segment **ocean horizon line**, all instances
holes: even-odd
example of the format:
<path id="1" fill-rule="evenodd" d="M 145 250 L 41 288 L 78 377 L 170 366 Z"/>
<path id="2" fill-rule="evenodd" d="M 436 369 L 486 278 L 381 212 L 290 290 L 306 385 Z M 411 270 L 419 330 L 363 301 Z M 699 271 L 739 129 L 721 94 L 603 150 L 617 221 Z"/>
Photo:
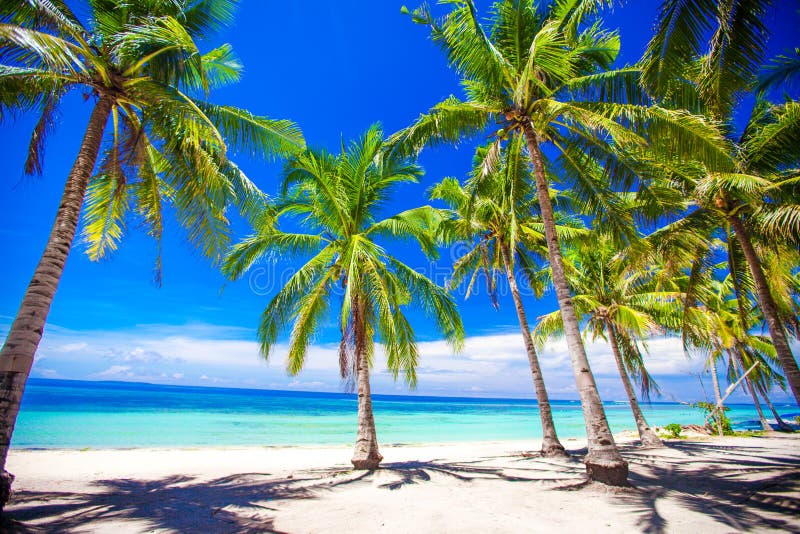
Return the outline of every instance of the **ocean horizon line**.
<path id="1" fill-rule="evenodd" d="M 304 390 L 290 390 L 280 389 L 214 386 L 177 384 L 163 384 L 137 381 L 60 379 L 33 377 L 28 380 L 31 384 L 47 386 L 80 387 L 99 387 L 104 386 L 129 388 L 134 390 L 155 389 L 203 390 L 210 392 L 222 392 L 246 395 L 255 393 L 274 396 L 349 399 L 357 399 L 357 393 Z M 535 397 L 474 396 L 425 395 L 409 392 L 409 394 L 371 394 L 372 398 L 384 401 L 416 399 L 427 402 L 443 402 L 466 401 L 482 402 L 489 401 L 539 404 Z M 639 403 L 653 405 L 682 405 L 691 406 L 694 402 L 682 401 L 657 401 L 640 399 Z M 580 404 L 580 399 L 551 399 L 550 403 Z M 630 404 L 627 399 L 602 400 L 603 404 Z M 753 402 L 729 402 L 727 406 L 752 406 Z M 777 401 L 775 405 L 792 406 L 794 403 Z"/>

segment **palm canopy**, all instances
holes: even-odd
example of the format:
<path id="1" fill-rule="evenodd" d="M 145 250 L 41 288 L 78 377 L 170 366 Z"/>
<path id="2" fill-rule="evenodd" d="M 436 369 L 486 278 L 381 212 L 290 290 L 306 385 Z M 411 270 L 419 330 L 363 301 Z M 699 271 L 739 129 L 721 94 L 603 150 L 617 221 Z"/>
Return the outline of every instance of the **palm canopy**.
<path id="1" fill-rule="evenodd" d="M 724 126 L 728 157 L 708 162 L 702 154 L 692 156 L 694 170 L 676 178 L 677 188 L 699 208 L 689 211 L 683 219 L 657 233 L 668 241 L 694 241 L 691 251 L 696 253 L 698 266 L 708 254 L 708 244 L 715 238 L 728 239 L 728 256 L 733 257 L 738 246 L 752 275 L 752 292 L 758 301 L 780 360 L 796 398 L 800 400 L 800 373 L 786 335 L 786 295 L 774 295 L 763 269 L 765 254 L 776 254 L 781 247 L 797 248 L 800 231 L 800 197 L 797 185 L 800 154 L 796 149 L 800 134 L 799 108 L 796 101 L 788 100 L 776 105 L 763 100 L 764 91 L 796 76 L 796 66 L 790 54 L 779 57 L 758 77 L 768 36 L 763 21 L 769 2 L 760 0 L 740 0 L 721 2 L 664 0 L 657 33 L 649 43 L 643 62 L 644 84 L 650 92 L 670 105 L 688 106 L 712 117 Z M 744 97 L 753 93 L 758 97 L 743 130 L 737 133 L 735 116 L 743 114 Z M 738 274 L 733 281 L 740 284 Z"/>
<path id="2" fill-rule="evenodd" d="M 536 193 L 529 176 L 525 143 L 521 135 L 512 133 L 507 144 L 498 156 L 500 162 L 487 169 L 484 165 L 488 151 L 494 150 L 492 145 L 480 147 L 475 153 L 473 173 L 463 186 L 454 178 L 448 178 L 433 186 L 429 193 L 431 199 L 444 201 L 449 209 L 443 212 L 444 217 L 437 229 L 438 236 L 446 244 L 457 242 L 468 244 L 468 250 L 454 262 L 450 286 L 454 287 L 469 278 L 466 297 L 470 296 L 480 273 L 486 277 L 487 289 L 493 303 L 497 308 L 495 273 L 505 273 L 501 248 L 506 247 L 510 253 L 511 268 L 518 267 L 530 287 L 539 295 L 543 291 L 539 261 L 547 256 L 543 225 L 536 213 Z M 585 232 L 582 221 L 576 217 L 561 216 L 557 228 L 560 237 L 570 239 Z M 553 195 L 561 198 L 554 190 Z"/>
<path id="3" fill-rule="evenodd" d="M 708 290 L 703 293 L 703 299 L 690 309 L 684 328 L 688 347 L 706 352 L 709 356 L 709 361 L 724 361 L 728 381 L 734 383 L 741 374 L 758 362 L 758 366 L 748 377 L 749 382 L 763 395 L 767 395 L 775 384 L 785 390 L 786 385 L 785 380 L 778 370 L 779 364 L 775 349 L 769 337 L 753 332 L 763 320 L 758 309 L 749 301 L 743 301 L 737 298 L 733 276 L 729 274 L 723 280 L 713 279 L 704 281 Z"/>
<path id="4" fill-rule="evenodd" d="M 223 266 L 224 272 L 234 278 L 240 276 L 258 259 L 276 251 L 285 254 L 310 254 L 311 258 L 295 273 L 272 299 L 263 313 L 258 331 L 262 355 L 267 358 L 274 348 L 280 332 L 293 321 L 289 339 L 288 370 L 294 374 L 302 369 L 310 342 L 319 330 L 332 302 L 343 292 L 339 322 L 342 335 L 341 360 L 343 376 L 351 372 L 354 363 L 350 349 L 356 329 L 364 328 L 370 362 L 374 347 L 373 338 L 376 333 L 385 351 L 388 367 L 396 377 L 402 372 L 409 386 L 415 386 L 418 354 L 415 334 L 403 310 L 412 305 L 418 307 L 432 319 L 450 344 L 459 349 L 464 339 L 463 326 L 455 304 L 445 290 L 391 254 L 377 240 L 414 239 L 428 255 L 434 255 L 437 251 L 431 230 L 439 218 L 435 209 L 426 206 L 405 211 L 380 219 L 379 214 L 397 185 L 417 181 L 423 170 L 412 160 L 384 150 L 383 133 L 378 125 L 373 125 L 361 138 L 352 142 L 337 156 L 323 151 L 306 150 L 290 160 L 284 172 L 283 196 L 271 206 L 272 217 L 265 218 L 254 234 L 233 247 Z M 297 220 L 308 233 L 295 233 L 280 230 L 280 222 L 287 217 Z"/>
<path id="5" fill-rule="evenodd" d="M 573 291 L 573 301 L 577 314 L 585 320 L 584 334 L 591 333 L 593 339 L 600 338 L 610 341 L 609 336 L 613 335 L 621 353 L 625 368 L 629 374 L 638 380 L 643 395 L 648 396 L 651 391 L 658 391 L 656 383 L 647 371 L 643 350 L 647 351 L 646 339 L 655 333 L 679 329 L 683 293 L 671 287 L 664 287 L 660 274 L 661 268 L 657 266 L 644 268 L 626 258 L 624 254 L 614 246 L 613 241 L 609 236 L 595 230 L 585 237 L 573 239 L 565 252 L 564 258 L 570 286 Z M 540 317 L 535 332 L 537 342 L 542 345 L 548 338 L 564 334 L 560 310 Z"/>
<path id="6" fill-rule="evenodd" d="M 287 156 L 303 146 L 302 134 L 291 122 L 260 117 L 232 106 L 214 104 L 205 100 L 210 90 L 238 80 L 242 66 L 227 43 L 202 53 L 197 44 L 231 21 L 236 3 L 230 0 L 210 0 L 201 2 L 92 0 L 87 21 L 81 21 L 62 0 L 21 0 L 4 3 L 0 10 L 0 120 L 18 111 L 36 111 L 40 116 L 32 137 L 25 167 L 27 173 L 40 173 L 46 138 L 62 98 L 71 91 L 82 91 L 112 101 L 110 131 L 101 161 L 87 191 L 84 232 L 90 258 L 99 259 L 116 248 L 128 214 L 135 214 L 148 233 L 160 239 L 165 206 L 173 207 L 190 240 L 211 258 L 219 258 L 228 243 L 226 206 L 235 203 L 247 212 L 254 212 L 260 201 L 257 189 L 227 157 L 229 150 L 259 156 Z"/>
<path id="7" fill-rule="evenodd" d="M 448 97 L 390 140 L 402 151 L 416 151 L 429 144 L 458 142 L 464 137 L 489 130 L 499 145 L 512 131 L 531 126 L 539 143 L 546 143 L 555 155 L 546 163 L 552 179 L 569 182 L 569 188 L 584 201 L 593 216 L 608 218 L 619 212 L 603 193 L 609 186 L 627 187 L 648 185 L 632 165 L 632 153 L 648 148 L 651 155 L 690 151 L 712 159 L 725 157 L 720 134 L 713 123 L 697 115 L 653 106 L 639 86 L 639 67 L 611 70 L 619 51 L 619 35 L 605 29 L 596 14 L 609 2 L 584 0 L 545 2 L 506 0 L 493 4 L 491 28 L 484 28 L 471 1 L 447 2 L 454 6 L 445 17 L 435 20 L 426 4 L 413 12 L 413 21 L 430 27 L 432 39 L 443 49 L 451 66 L 458 71 L 466 98 Z M 485 166 L 495 165 L 498 147 L 487 152 Z M 619 221 L 618 228 L 630 227 L 629 221 Z"/>
<path id="8" fill-rule="evenodd" d="M 650 41 L 642 61 L 642 82 L 649 92 L 667 104 L 695 110 L 718 120 L 726 136 L 727 158 L 705 160 L 702 153 L 693 154 L 691 159 L 700 165 L 684 167 L 689 177 L 677 178 L 683 193 L 703 208 L 715 211 L 717 215 L 752 215 L 749 222 L 773 236 L 785 239 L 797 246 L 800 233 L 800 198 L 797 187 L 800 156 L 796 148 L 800 139 L 800 103 L 790 99 L 776 105 L 763 99 L 763 90 L 787 88 L 789 83 L 797 80 L 799 74 L 797 51 L 790 51 L 773 59 L 762 69 L 769 33 L 763 23 L 770 2 L 766 0 L 737 0 L 726 2 L 664 0 L 656 33 Z M 758 93 L 743 129 L 737 133 L 736 114 L 744 115 L 745 98 L 754 94 L 758 88 Z"/>
<path id="9" fill-rule="evenodd" d="M 642 63 L 644 85 L 654 94 L 661 98 L 682 98 L 681 89 L 687 82 L 697 87 L 700 98 L 710 116 L 727 119 L 746 92 L 754 86 L 754 75 L 761 67 L 769 33 L 764 23 L 764 18 L 771 0 L 734 0 L 722 2 L 711 0 L 663 0 L 655 34 L 648 44 Z"/>

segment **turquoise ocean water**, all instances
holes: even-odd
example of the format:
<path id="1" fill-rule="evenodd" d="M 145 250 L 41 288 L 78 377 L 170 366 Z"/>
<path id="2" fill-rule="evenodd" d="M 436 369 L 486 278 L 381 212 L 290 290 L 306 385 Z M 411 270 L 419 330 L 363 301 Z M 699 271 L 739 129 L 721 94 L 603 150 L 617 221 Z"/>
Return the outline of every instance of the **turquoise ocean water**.
<path id="1" fill-rule="evenodd" d="M 354 395 L 151 385 L 147 384 L 30 379 L 11 445 L 18 448 L 106 448 L 196 446 L 288 445 L 312 444 L 342 445 L 353 443 L 356 426 L 356 400 Z M 382 444 L 533 439 L 541 436 L 535 400 L 392 396 L 375 395 L 373 401 L 378 435 Z M 664 425 L 672 422 L 702 424 L 704 418 L 698 410 L 676 403 L 641 404 L 651 425 Z M 580 437 L 584 435 L 583 418 L 578 401 L 553 401 L 554 416 L 560 437 Z M 606 410 L 613 431 L 636 430 L 627 403 L 606 403 Z M 753 405 L 732 405 L 729 415 L 737 428 L 759 428 Z M 799 413 L 796 405 L 778 405 L 779 413 L 790 417 Z"/>

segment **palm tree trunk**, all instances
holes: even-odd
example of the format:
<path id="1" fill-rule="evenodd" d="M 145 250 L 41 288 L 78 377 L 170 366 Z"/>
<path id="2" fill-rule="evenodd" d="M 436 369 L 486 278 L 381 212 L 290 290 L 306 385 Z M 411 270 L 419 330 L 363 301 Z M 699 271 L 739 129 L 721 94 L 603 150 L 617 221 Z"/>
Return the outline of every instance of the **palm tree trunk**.
<path id="1" fill-rule="evenodd" d="M 537 137 L 529 120 L 525 120 L 523 127 L 535 177 L 537 194 L 544 226 L 546 240 L 553 281 L 561 313 L 576 384 L 580 397 L 587 431 L 588 451 L 585 461 L 587 472 L 591 479 L 611 485 L 627 485 L 628 465 L 619 453 L 609 426 L 584 347 L 565 272 L 556 230 L 553 209 L 549 195 L 549 188 L 545 174 L 543 158 L 538 143 Z"/>
<path id="2" fill-rule="evenodd" d="M 636 397 L 635 392 L 623 362 L 617 341 L 614 328 L 609 320 L 605 319 L 605 324 L 612 350 L 629 402 L 637 427 L 641 442 L 643 446 L 652 448 L 663 447 L 663 442 L 649 426 L 641 410 Z"/>
<path id="3" fill-rule="evenodd" d="M 772 413 L 775 420 L 778 426 L 779 430 L 784 431 L 791 432 L 793 431 L 792 427 L 787 424 L 781 417 L 768 397 L 768 395 L 762 391 L 761 394 L 763 397 L 765 402 Z"/>
<path id="4" fill-rule="evenodd" d="M 360 302 L 357 296 L 353 308 L 353 317 L 355 333 L 358 398 L 358 425 L 356 442 L 353 457 L 351 461 L 355 469 L 364 470 L 375 470 L 383 459 L 378 450 L 378 443 L 372 408 L 369 375 L 369 365 L 365 324 Z"/>
<path id="5" fill-rule="evenodd" d="M 766 431 L 771 431 L 773 430 L 766 419 L 761 406 L 754 387 L 749 378 L 745 380 L 747 388 L 750 393 L 757 411 L 762 429 Z"/>
<path id="6" fill-rule="evenodd" d="M 723 436 L 723 431 L 721 414 L 723 409 L 721 392 L 716 367 L 716 360 L 712 352 L 711 359 L 711 367 L 712 381 L 716 400 L 713 412 L 715 416 L 715 420 L 719 436 Z"/>
<path id="7" fill-rule="evenodd" d="M 758 256 L 754 248 L 744 224 L 738 216 L 730 216 L 729 221 L 739 242 L 751 272 L 760 306 L 768 327 L 778 359 L 794 395 L 796 403 L 800 404 L 800 369 L 791 351 L 784 327 L 778 315 L 777 307 L 772 296 Z"/>
<path id="8" fill-rule="evenodd" d="M 94 108 L 77 157 L 68 177 L 47 245 L 25 293 L 19 310 L 0 353 L 0 469 L 2 476 L 0 483 L 0 510 L 7 500 L 13 476 L 5 471 L 5 465 L 26 382 L 33 364 L 35 354 L 42 336 L 46 320 L 75 235 L 86 189 L 99 152 L 105 127 L 114 102 L 112 97 L 101 97 Z"/>
<path id="9" fill-rule="evenodd" d="M 549 400 L 537 355 L 530 331 L 525 311 L 511 264 L 509 246 L 498 239 L 505 269 L 515 306 L 528 358 L 536 394 L 541 421 L 543 438 L 541 454 L 548 457 L 567 456 L 564 448 L 557 436 Z"/>

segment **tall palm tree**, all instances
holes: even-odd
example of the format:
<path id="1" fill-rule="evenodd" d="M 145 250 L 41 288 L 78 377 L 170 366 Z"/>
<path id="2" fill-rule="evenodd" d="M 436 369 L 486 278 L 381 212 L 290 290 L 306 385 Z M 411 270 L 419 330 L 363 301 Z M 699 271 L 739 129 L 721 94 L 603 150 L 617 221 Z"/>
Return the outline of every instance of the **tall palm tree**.
<path id="1" fill-rule="evenodd" d="M 674 149 L 690 147 L 711 157 L 718 152 L 716 130 L 702 118 L 642 104 L 638 70 L 632 67 L 609 72 L 620 48 L 617 34 L 605 30 L 596 15 L 602 6 L 613 2 L 598 0 L 561 0 L 545 4 L 528 0 L 504 0 L 494 4 L 490 31 L 483 28 L 472 0 L 453 2 L 451 11 L 440 20 L 433 18 L 426 4 L 412 12 L 413 21 L 429 26 L 433 40 L 443 49 L 450 64 L 459 72 L 466 99 L 453 96 L 438 104 L 392 140 L 400 150 L 418 150 L 431 143 L 456 142 L 467 136 L 486 131 L 495 121 L 501 125 L 485 163 L 490 167 L 496 162 L 502 140 L 512 131 L 521 132 L 526 140 L 557 298 L 564 318 L 567 343 L 585 418 L 589 448 L 585 461 L 590 478 L 611 484 L 627 484 L 627 464 L 620 456 L 609 427 L 584 348 L 563 265 L 548 180 L 556 173 L 570 181 L 569 187 L 584 196 L 599 217 L 613 217 L 613 207 L 597 201 L 593 193 L 604 186 L 592 168 L 599 156 L 614 161 L 620 147 L 643 147 L 648 141 L 635 131 L 645 131 L 669 140 Z M 554 162 L 548 156 L 551 149 L 558 156 Z"/>
<path id="2" fill-rule="evenodd" d="M 239 277 L 258 259 L 277 250 L 289 254 L 310 253 L 314 254 L 271 300 L 263 313 L 258 331 L 262 355 L 268 359 L 282 330 L 293 322 L 289 339 L 287 370 L 294 375 L 302 370 L 312 336 L 321 329 L 321 324 L 337 294 L 343 289 L 339 319 L 341 331 L 340 366 L 343 378 L 356 376 L 358 397 L 358 431 L 352 463 L 356 469 L 376 469 L 382 459 L 379 452 L 370 394 L 369 370 L 373 362 L 376 334 L 380 339 L 388 366 L 396 378 L 402 372 L 409 386 L 415 387 L 418 356 L 416 336 L 403 310 L 412 305 L 424 310 L 455 350 L 463 344 L 463 326 L 454 302 L 443 288 L 390 254 L 378 243 L 379 239 L 415 239 L 426 254 L 433 255 L 437 252 L 432 230 L 438 219 L 436 210 L 430 207 L 411 209 L 383 219 L 378 216 L 397 184 L 417 181 L 423 170 L 411 159 L 385 152 L 382 130 L 374 124 L 362 137 L 352 143 L 337 156 L 321 151 L 308 150 L 294 157 L 287 165 L 284 178 L 284 197 L 274 204 L 271 217 L 265 217 L 255 229 L 256 233 L 234 246 L 223 265 L 224 273 L 233 278 Z M 295 233 L 281 230 L 275 225 L 286 216 L 297 219 L 310 233 Z"/>
<path id="3" fill-rule="evenodd" d="M 757 79 L 769 34 L 763 20 L 771 3 L 767 0 L 734 0 L 722 2 L 664 0 L 655 32 L 643 59 L 643 82 L 656 97 L 679 106 L 689 106 L 712 117 L 725 126 L 729 157 L 710 161 L 695 157 L 702 165 L 697 175 L 683 183 L 684 194 L 695 200 L 700 209 L 690 214 L 686 226 L 731 227 L 744 255 L 754 283 L 754 290 L 779 359 L 796 401 L 800 404 L 800 369 L 790 347 L 785 326 L 754 241 L 759 233 L 765 233 L 767 240 L 781 239 L 797 246 L 800 233 L 800 194 L 797 187 L 797 168 L 800 156 L 796 148 L 800 135 L 800 103 L 791 100 L 776 106 L 758 100 L 742 133 L 736 134 L 734 116 L 742 114 L 743 97 L 797 75 L 796 66 L 789 56 L 779 58 L 761 80 Z"/>
<path id="4" fill-rule="evenodd" d="M 662 442 L 648 424 L 640 408 L 630 376 L 636 377 L 640 383 L 642 395 L 648 397 L 651 391 L 657 391 L 657 386 L 647 370 L 641 347 L 648 336 L 663 329 L 663 325 L 672 325 L 678 323 L 681 293 L 663 289 L 655 269 L 643 269 L 635 267 L 616 248 L 609 236 L 596 231 L 585 238 L 573 240 L 565 255 L 565 264 L 577 314 L 586 320 L 586 331 L 609 342 L 637 427 L 642 445 L 648 447 L 662 447 Z M 563 334 L 563 324 L 560 311 L 541 316 L 535 332 L 540 343 L 551 336 Z"/>
<path id="5" fill-rule="evenodd" d="M 486 275 L 487 289 L 494 305 L 498 306 L 495 289 L 494 271 L 504 272 L 512 295 L 532 375 L 542 427 L 543 438 L 541 452 L 543 456 L 566 456 L 565 449 L 558 439 L 542 372 L 516 277 L 517 266 L 527 277 L 529 286 L 536 287 L 539 281 L 535 278 L 536 262 L 532 254 L 547 256 L 541 222 L 532 216 L 531 203 L 535 197 L 524 160 L 524 141 L 520 135 L 513 134 L 501 157 L 502 164 L 486 176 L 480 164 L 484 161 L 487 147 L 480 147 L 475 156 L 476 167 L 470 180 L 462 187 L 456 179 L 448 178 L 432 187 L 430 198 L 444 201 L 450 207 L 449 216 L 439 224 L 439 234 L 445 243 L 451 244 L 455 242 L 469 243 L 469 250 L 454 262 L 451 287 L 455 287 L 465 279 L 469 279 L 467 299 L 480 272 Z M 560 234 L 580 232 L 578 228 L 559 226 Z"/>
<path id="6" fill-rule="evenodd" d="M 218 258 L 227 241 L 225 206 L 234 201 L 245 209 L 258 200 L 257 190 L 226 156 L 226 149 L 247 150 L 257 154 L 288 154 L 302 144 L 302 137 L 292 123 L 257 117 L 234 107 L 213 105 L 203 99 L 211 88 L 238 79 L 240 66 L 228 44 L 201 54 L 196 43 L 232 20 L 233 1 L 220 0 L 192 3 L 152 0 L 131 3 L 118 0 L 91 1 L 88 22 L 83 23 L 62 0 L 28 0 L 1 3 L 0 21 L 0 119 L 19 111 L 36 111 L 41 114 L 32 136 L 26 167 L 27 172 L 40 173 L 46 137 L 61 99 L 71 91 L 83 91 L 95 103 L 74 164 L 69 174 L 48 242 L 0 353 L 0 468 L 4 466 L 23 391 L 63 269 L 74 239 L 82 204 L 87 200 L 85 234 L 91 258 L 98 258 L 116 248 L 125 218 L 131 207 L 151 236 L 161 237 L 163 205 L 173 206 L 191 241 L 210 257 Z M 5 502 L 11 477 L 4 473 L 0 502 Z M 96 175 L 92 176 L 104 141 L 108 142 Z M 111 135 L 104 133 L 111 118 Z"/>

